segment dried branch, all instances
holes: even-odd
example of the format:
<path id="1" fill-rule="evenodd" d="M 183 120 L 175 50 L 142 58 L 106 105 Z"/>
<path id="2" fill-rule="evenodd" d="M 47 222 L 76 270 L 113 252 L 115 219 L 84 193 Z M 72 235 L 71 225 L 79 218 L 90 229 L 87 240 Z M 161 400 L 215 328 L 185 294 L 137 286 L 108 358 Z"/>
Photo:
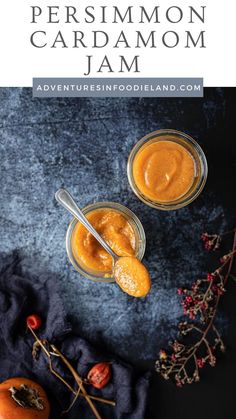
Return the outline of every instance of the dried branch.
<path id="1" fill-rule="evenodd" d="M 190 384 L 195 381 L 199 381 L 199 369 L 203 368 L 207 363 L 212 366 L 215 366 L 216 362 L 215 352 L 218 347 L 222 353 L 226 350 L 222 339 L 214 323 L 220 299 L 225 291 L 225 285 L 230 277 L 236 251 L 236 230 L 220 235 L 211 235 L 204 233 L 201 238 L 204 241 L 206 250 L 218 250 L 223 237 L 227 234 L 234 234 L 232 250 L 220 259 L 221 264 L 213 273 L 208 273 L 206 278 L 196 280 L 190 289 L 186 288 L 179 288 L 177 293 L 183 297 L 182 305 L 184 313 L 192 322 L 187 321 L 179 323 L 179 334 L 182 339 L 187 336 L 192 339 L 193 344 L 185 344 L 176 340 L 171 344 L 172 350 L 170 353 L 162 349 L 159 354 L 159 359 L 156 363 L 156 369 L 165 379 L 174 378 L 177 386 L 181 387 L 185 384 Z"/>
<path id="2" fill-rule="evenodd" d="M 35 339 L 35 343 L 33 345 L 33 349 L 32 354 L 35 360 L 38 356 L 38 351 L 40 347 L 46 356 L 48 360 L 49 369 L 51 373 L 65 385 L 75 396 L 75 397 L 69 409 L 71 409 L 75 402 L 78 397 L 82 397 L 86 399 L 90 407 L 94 414 L 97 419 L 101 419 L 101 417 L 92 401 L 94 400 L 106 404 L 114 406 L 117 404 L 114 401 L 95 396 L 88 394 L 83 385 L 83 380 L 75 370 L 67 359 L 54 345 L 50 344 L 47 340 L 43 340 L 39 339 L 33 329 L 29 325 L 28 328 L 32 334 Z M 62 377 L 60 373 L 55 370 L 53 366 L 53 358 L 55 356 L 61 359 L 67 367 L 71 373 L 75 380 L 78 386 L 76 390 Z M 51 352 L 50 347 L 52 350 Z"/>

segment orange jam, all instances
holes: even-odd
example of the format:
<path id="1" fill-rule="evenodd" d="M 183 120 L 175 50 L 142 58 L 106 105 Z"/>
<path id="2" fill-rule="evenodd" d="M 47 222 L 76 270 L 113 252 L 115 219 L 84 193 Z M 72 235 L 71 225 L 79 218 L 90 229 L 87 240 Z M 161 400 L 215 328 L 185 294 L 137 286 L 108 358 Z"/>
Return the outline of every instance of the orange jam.
<path id="1" fill-rule="evenodd" d="M 186 194 L 193 184 L 195 173 L 195 166 L 194 161 L 190 153 L 185 147 L 174 141 L 172 141 L 170 136 L 170 140 L 161 140 L 142 146 L 140 150 L 138 151 L 133 163 L 133 176 L 137 187 L 143 195 L 153 201 L 162 202 L 169 202 L 174 201 Z"/>
<path id="2" fill-rule="evenodd" d="M 104 239 L 118 256 L 135 256 L 135 251 L 136 243 L 135 232 L 132 226 L 124 215 L 114 210 L 106 208 L 108 209 L 99 209 L 89 212 L 86 217 L 97 231 Z M 73 255 L 78 262 L 86 267 L 95 271 L 111 272 L 113 268 L 113 259 L 82 224 L 78 222 L 75 227 L 72 236 L 71 243 Z"/>

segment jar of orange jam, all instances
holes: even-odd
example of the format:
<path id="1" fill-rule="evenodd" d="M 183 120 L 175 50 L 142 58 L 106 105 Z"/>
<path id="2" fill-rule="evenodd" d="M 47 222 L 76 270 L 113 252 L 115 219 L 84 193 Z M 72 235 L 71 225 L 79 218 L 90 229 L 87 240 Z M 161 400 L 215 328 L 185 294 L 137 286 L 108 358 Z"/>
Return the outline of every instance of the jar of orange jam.
<path id="1" fill-rule="evenodd" d="M 168 210 L 172 210 L 180 208 L 189 204 L 200 194 L 205 184 L 208 170 L 206 158 L 200 146 L 195 140 L 185 133 L 173 130 L 166 129 L 153 132 L 145 136 L 135 145 L 130 154 L 128 161 L 127 172 L 130 185 L 135 194 L 146 204 L 157 209 Z"/>
<path id="2" fill-rule="evenodd" d="M 145 232 L 140 221 L 132 211 L 120 204 L 111 202 L 100 202 L 84 207 L 83 212 L 94 227 L 99 233 L 108 243 L 115 253 L 120 256 L 134 256 L 141 261 L 144 255 L 146 244 Z M 87 278 L 95 281 L 106 282 L 115 282 L 112 275 L 113 267 L 113 262 L 112 258 L 80 222 L 73 218 L 68 228 L 66 238 L 66 247 L 69 260 L 77 271 Z"/>

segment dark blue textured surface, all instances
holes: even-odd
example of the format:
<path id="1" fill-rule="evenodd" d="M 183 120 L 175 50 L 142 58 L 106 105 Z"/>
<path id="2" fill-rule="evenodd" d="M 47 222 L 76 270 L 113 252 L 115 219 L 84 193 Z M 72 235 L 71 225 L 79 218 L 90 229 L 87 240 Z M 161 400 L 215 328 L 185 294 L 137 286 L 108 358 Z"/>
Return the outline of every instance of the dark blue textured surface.
<path id="1" fill-rule="evenodd" d="M 227 168 L 222 174 L 221 159 L 227 164 L 228 154 L 221 153 L 221 138 L 217 138 L 219 126 L 223 125 L 225 110 L 225 93 L 223 89 L 207 90 L 205 99 L 32 99 L 31 89 L 0 89 L 0 135 L 1 173 L 0 183 L 1 197 L 1 235 L 0 252 L 10 252 L 16 248 L 24 259 L 24 270 L 40 277 L 46 271 L 54 272 L 60 278 L 61 292 L 69 312 L 77 318 L 83 335 L 91 340 L 105 346 L 126 359 L 136 362 L 155 358 L 160 347 L 166 345 L 171 336 L 175 335 L 177 322 L 182 314 L 176 288 L 202 274 L 207 268 L 206 259 L 199 238 L 202 231 L 224 229 L 228 224 L 231 228 L 235 220 L 235 210 L 221 194 L 227 174 Z M 134 299 L 125 294 L 114 284 L 96 284 L 81 277 L 68 262 L 65 249 L 65 233 L 71 217 L 54 201 L 54 193 L 61 186 L 67 187 L 77 199 L 81 207 L 96 201 L 111 200 L 124 204 L 136 213 L 143 223 L 147 238 L 145 261 L 151 272 L 153 285 L 150 295 L 144 300 Z M 179 211 L 167 212 L 157 211 L 146 206 L 135 197 L 129 187 L 126 175 L 126 165 L 129 152 L 138 139 L 149 132 L 161 128 L 174 128 L 187 132 L 195 138 L 205 150 L 209 163 L 210 177 L 205 189 L 197 201 Z"/>

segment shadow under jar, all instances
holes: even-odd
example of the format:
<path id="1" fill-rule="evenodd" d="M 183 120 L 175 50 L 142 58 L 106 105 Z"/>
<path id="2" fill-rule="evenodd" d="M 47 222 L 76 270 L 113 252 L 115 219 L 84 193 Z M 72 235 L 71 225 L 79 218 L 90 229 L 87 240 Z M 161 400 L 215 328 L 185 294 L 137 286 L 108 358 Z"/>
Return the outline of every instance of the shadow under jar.
<path id="1" fill-rule="evenodd" d="M 128 160 L 127 171 L 128 179 L 133 192 L 146 204 L 154 208 L 164 210 L 174 210 L 185 206 L 195 200 L 202 190 L 206 182 L 208 170 L 206 158 L 203 151 L 197 142 L 187 134 L 174 130 L 166 129 L 152 132 L 141 139 L 134 147 L 131 152 Z"/>
<path id="2" fill-rule="evenodd" d="M 119 256 L 126 256 L 126 254 L 118 254 L 122 252 L 122 236 L 125 241 L 129 231 L 132 235 L 132 252 L 135 257 L 141 261 L 145 253 L 146 241 L 145 233 L 142 225 L 140 221 L 134 213 L 124 206 L 120 204 L 111 202 L 99 202 L 87 206 L 82 210 L 84 214 L 113 249 Z M 107 253 L 90 233 L 86 231 L 79 221 L 74 218 L 69 225 L 66 236 L 66 247 L 68 256 L 70 261 L 76 270 L 85 277 L 96 282 L 115 282 L 112 273 L 112 269 L 106 269 L 102 270 L 91 267 L 88 263 L 84 263 L 84 259 L 77 245 L 80 240 L 80 247 L 88 246 L 87 249 L 91 254 L 91 258 L 98 257 L 92 252 L 99 252 L 99 257 L 103 258 L 107 258 Z M 115 248 L 109 240 L 109 234 L 114 235 L 114 242 L 116 239 Z M 93 223 L 101 216 L 101 222 L 97 224 L 99 228 Z M 95 250 L 89 247 L 91 241 L 91 246 L 95 246 Z M 79 236 L 81 230 L 85 236 Z M 112 225 L 113 222 L 117 224 Z"/>

